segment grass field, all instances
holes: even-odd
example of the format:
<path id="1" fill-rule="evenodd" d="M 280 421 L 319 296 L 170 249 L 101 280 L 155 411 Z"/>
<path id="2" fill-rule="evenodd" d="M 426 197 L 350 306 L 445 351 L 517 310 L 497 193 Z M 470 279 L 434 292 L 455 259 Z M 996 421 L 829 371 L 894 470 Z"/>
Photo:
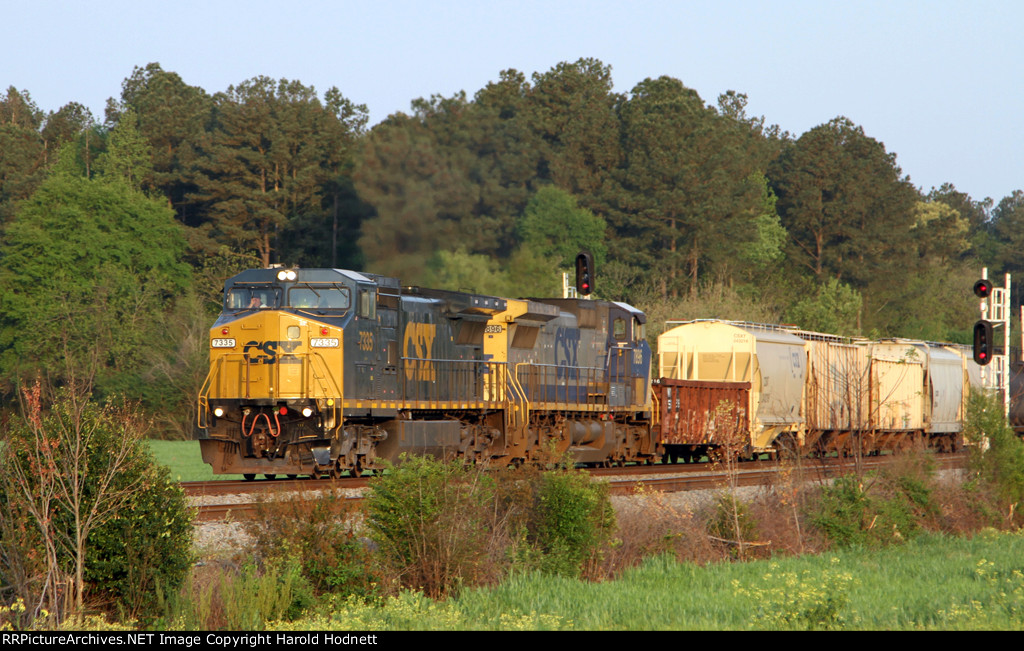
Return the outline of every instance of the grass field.
<path id="1" fill-rule="evenodd" d="M 202 481 L 216 479 L 242 479 L 241 475 L 214 475 L 211 467 L 203 462 L 198 441 L 179 441 L 149 440 L 148 443 L 158 463 L 169 467 L 171 479 L 178 481 Z"/>
<path id="2" fill-rule="evenodd" d="M 701 566 L 679 563 L 667 557 L 651 559 L 614 582 L 591 583 L 536 575 L 512 577 L 496 588 L 470 590 L 453 600 L 437 603 L 408 592 L 381 607 L 338 603 L 324 605 L 319 615 L 280 626 L 296 630 L 465 630 L 793 630 L 824 629 L 867 630 L 1024 630 L 1024 535 L 990 533 L 969 540 L 932 536 L 881 551 L 851 550 L 823 555 Z"/>

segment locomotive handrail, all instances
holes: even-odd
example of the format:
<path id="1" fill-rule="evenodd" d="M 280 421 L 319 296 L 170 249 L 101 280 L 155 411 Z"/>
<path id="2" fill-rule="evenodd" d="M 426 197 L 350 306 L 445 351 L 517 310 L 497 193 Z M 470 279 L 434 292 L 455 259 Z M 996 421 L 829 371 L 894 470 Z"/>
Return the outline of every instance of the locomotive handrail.
<path id="1" fill-rule="evenodd" d="M 310 370 L 314 380 L 318 382 L 322 394 L 328 399 L 332 397 L 337 397 L 332 407 L 326 399 L 325 406 L 330 407 L 335 425 L 332 431 L 336 432 L 341 429 L 343 422 L 341 415 L 343 400 L 342 392 L 327 363 L 320 352 L 316 351 L 302 354 L 310 357 Z M 323 377 L 318 377 L 316 365 L 311 360 L 316 360 L 320 367 L 319 371 L 323 371 Z M 329 386 L 324 384 L 325 379 L 329 381 Z"/>
<path id="2" fill-rule="evenodd" d="M 211 382 L 215 372 L 219 372 L 219 367 L 223 361 L 224 357 L 219 357 L 214 365 L 210 369 L 199 391 L 198 396 L 197 425 L 200 429 L 205 429 L 209 426 L 206 422 L 206 415 L 209 411 L 208 388 Z"/>
<path id="3" fill-rule="evenodd" d="M 495 376 L 499 366 L 505 366 L 504 362 L 474 359 L 467 360 L 411 357 L 400 357 L 401 366 L 398 372 L 401 377 L 402 394 L 406 399 L 436 402 L 459 401 L 476 401 L 500 403 L 504 398 L 490 394 L 485 378 Z M 441 378 L 440 385 L 437 378 Z"/>
<path id="4" fill-rule="evenodd" d="M 608 383 L 603 380 L 605 370 L 599 367 L 590 367 L 538 364 L 530 362 L 516 364 L 516 381 L 522 383 L 523 369 L 527 369 L 525 386 L 526 396 L 534 402 L 541 402 L 568 406 L 584 404 L 608 404 Z"/>
<path id="5" fill-rule="evenodd" d="M 508 364 L 503 364 L 503 368 L 506 384 L 510 389 L 509 393 L 515 395 L 515 400 L 510 397 L 506 401 L 506 428 L 513 433 L 524 433 L 529 422 L 530 402 L 528 395 L 519 382 L 517 377 L 520 364 L 517 365 L 515 373 L 510 372 Z M 506 449 L 508 444 L 506 438 Z"/>

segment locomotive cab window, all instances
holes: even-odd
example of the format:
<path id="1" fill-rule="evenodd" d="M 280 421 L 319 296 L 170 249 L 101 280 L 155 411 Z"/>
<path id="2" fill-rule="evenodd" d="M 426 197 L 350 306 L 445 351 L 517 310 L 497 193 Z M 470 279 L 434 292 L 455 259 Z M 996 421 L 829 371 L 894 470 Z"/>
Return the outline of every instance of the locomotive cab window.
<path id="1" fill-rule="evenodd" d="M 358 316 L 363 318 L 376 319 L 376 300 L 374 291 L 367 289 L 360 289 L 359 294 Z"/>
<path id="2" fill-rule="evenodd" d="M 279 288 L 271 286 L 235 286 L 228 291 L 225 297 L 225 309 L 229 311 L 263 308 L 277 308 Z"/>
<path id="3" fill-rule="evenodd" d="M 348 288 L 341 286 L 319 286 L 308 284 L 292 287 L 288 294 L 288 306 L 305 309 L 347 310 L 350 306 L 350 294 Z"/>
<path id="4" fill-rule="evenodd" d="M 624 318 L 615 318 L 613 325 L 613 335 L 616 340 L 620 341 L 624 341 L 628 339 L 627 322 Z"/>

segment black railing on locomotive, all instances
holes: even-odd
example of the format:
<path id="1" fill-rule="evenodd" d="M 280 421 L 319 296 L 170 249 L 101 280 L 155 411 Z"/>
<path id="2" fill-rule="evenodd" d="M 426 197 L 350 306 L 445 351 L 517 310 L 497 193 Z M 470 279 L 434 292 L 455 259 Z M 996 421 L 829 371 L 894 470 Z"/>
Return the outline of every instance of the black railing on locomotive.
<path id="1" fill-rule="evenodd" d="M 476 360 L 456 360 L 402 357 L 399 373 L 401 387 L 400 394 L 407 400 L 434 402 L 439 401 L 496 401 L 504 399 L 500 389 L 504 376 L 504 363 Z"/>
<path id="2" fill-rule="evenodd" d="M 530 402 L 543 402 L 561 404 L 607 404 L 609 400 L 610 386 L 606 380 L 607 374 L 605 369 L 596 367 L 571 367 L 563 365 L 531 364 L 517 364 L 516 377 Z"/>
<path id="3" fill-rule="evenodd" d="M 516 364 L 514 373 L 508 373 L 509 363 L 475 360 L 457 360 L 410 358 L 403 358 L 400 372 L 401 394 L 406 400 L 431 401 L 500 401 L 523 394 L 528 401 L 562 404 L 608 404 L 610 389 L 606 369 L 595 367 L 573 367 L 527 363 Z M 505 381 L 515 381 L 522 389 L 522 394 L 518 391 L 507 391 Z M 621 390 L 631 394 L 631 387 L 624 383 Z"/>

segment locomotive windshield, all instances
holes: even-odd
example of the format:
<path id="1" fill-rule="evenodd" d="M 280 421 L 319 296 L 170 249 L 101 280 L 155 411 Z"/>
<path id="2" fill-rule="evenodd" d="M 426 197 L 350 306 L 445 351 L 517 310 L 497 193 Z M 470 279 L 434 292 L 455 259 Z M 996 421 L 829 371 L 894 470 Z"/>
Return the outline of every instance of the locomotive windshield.
<path id="1" fill-rule="evenodd" d="M 276 308 L 279 303 L 280 288 L 270 285 L 236 285 L 229 290 L 225 297 L 225 310 L 230 311 L 237 311 L 249 309 Z"/>
<path id="2" fill-rule="evenodd" d="M 288 305 L 292 307 L 308 309 L 347 310 L 351 303 L 349 287 L 335 285 L 318 285 L 306 283 L 291 288 L 288 293 Z"/>

